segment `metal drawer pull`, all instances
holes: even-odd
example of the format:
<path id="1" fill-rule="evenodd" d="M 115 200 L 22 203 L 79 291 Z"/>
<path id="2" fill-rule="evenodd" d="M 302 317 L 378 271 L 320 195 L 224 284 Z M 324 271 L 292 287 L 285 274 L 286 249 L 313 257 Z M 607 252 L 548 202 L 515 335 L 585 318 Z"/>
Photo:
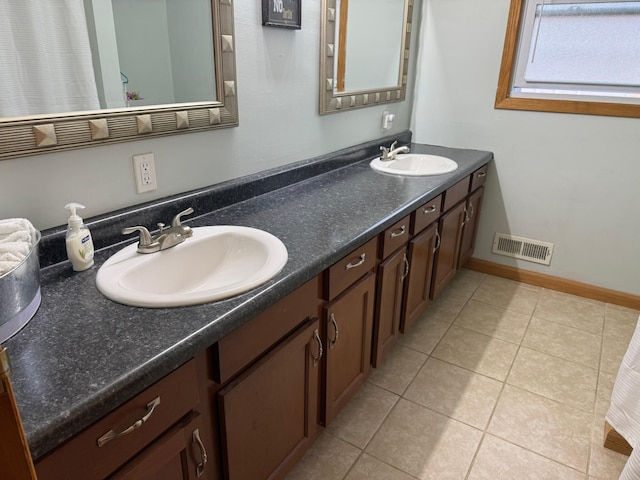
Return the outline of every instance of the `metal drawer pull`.
<path id="1" fill-rule="evenodd" d="M 393 238 L 395 238 L 404 235 L 406 231 L 406 229 L 405 225 L 402 225 L 400 229 L 398 229 L 393 232 L 391 232 L 390 237 Z"/>
<path id="2" fill-rule="evenodd" d="M 345 268 L 347 270 L 358 267 L 364 264 L 365 262 L 366 255 L 367 254 L 363 253 L 360 255 L 360 259 L 359 261 L 355 263 L 351 263 L 347 264 Z"/>
<path id="3" fill-rule="evenodd" d="M 192 434 L 192 438 L 194 442 L 196 442 L 200 450 L 201 456 L 201 462 L 196 467 L 196 476 L 199 477 L 203 474 L 206 466 L 208 462 L 208 456 L 205 448 L 203 443 L 200 438 L 199 429 L 195 429 Z"/>
<path id="4" fill-rule="evenodd" d="M 403 280 L 408 276 L 410 268 L 409 262 L 407 256 L 406 252 L 403 256 L 403 261 L 405 265 L 405 268 L 404 273 L 401 279 L 401 281 L 405 281 Z"/>
<path id="5" fill-rule="evenodd" d="M 441 238 L 439 234 L 439 231 L 436 231 L 436 245 L 434 246 L 433 253 L 434 253 L 439 249 L 441 241 Z"/>
<path id="6" fill-rule="evenodd" d="M 118 432 L 111 430 L 100 437 L 97 441 L 98 446 L 101 447 L 108 442 L 115 439 L 128 434 L 138 429 L 150 418 L 154 411 L 157 406 L 161 404 L 159 396 L 147 404 L 147 414 L 124 430 Z"/>
<path id="7" fill-rule="evenodd" d="M 486 171 L 482 171 L 480 172 L 479 172 L 477 176 L 479 177 L 477 178 L 481 178 L 486 176 L 487 172 Z"/>
<path id="8" fill-rule="evenodd" d="M 329 341 L 329 346 L 331 350 L 334 346 L 339 337 L 339 332 L 337 323 L 334 316 L 333 312 L 330 316 L 331 321 L 335 330 L 335 335 L 333 339 Z"/>
<path id="9" fill-rule="evenodd" d="M 313 360 L 313 366 L 316 367 L 321 359 L 323 355 L 324 352 L 322 342 L 319 335 L 318 329 L 314 329 L 314 336 L 318 344 L 319 350 L 318 357 L 314 357 L 312 354 Z"/>
<path id="10" fill-rule="evenodd" d="M 461 227 L 465 225 L 470 219 L 469 213 L 465 204 L 464 209 L 464 218 Z"/>
<path id="11" fill-rule="evenodd" d="M 470 220 L 473 217 L 474 213 L 474 207 L 472 202 L 469 202 L 470 211 L 469 218 Z"/>
<path id="12" fill-rule="evenodd" d="M 427 214 L 432 213 L 436 211 L 436 206 L 434 205 L 432 205 L 428 207 L 423 209 L 423 214 Z"/>

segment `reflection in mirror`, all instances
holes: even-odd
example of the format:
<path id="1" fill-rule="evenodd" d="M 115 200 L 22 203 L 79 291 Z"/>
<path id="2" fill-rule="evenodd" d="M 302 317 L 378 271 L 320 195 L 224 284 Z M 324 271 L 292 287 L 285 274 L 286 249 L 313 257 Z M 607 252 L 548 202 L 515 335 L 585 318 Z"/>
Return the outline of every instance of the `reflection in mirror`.
<path id="1" fill-rule="evenodd" d="M 140 134 L 157 135 L 237 125 L 237 102 L 235 96 L 235 63 L 232 0 L 73 0 L 2 0 L 0 7 L 0 140 L 0 159 L 45 151 L 79 147 L 99 143 L 137 139 Z"/>
<path id="2" fill-rule="evenodd" d="M 386 87 L 391 88 L 400 84 L 401 61 L 405 6 L 405 0 L 337 0 L 336 10 L 338 14 L 336 21 L 336 28 L 338 32 L 338 48 L 335 57 L 335 88 L 337 92 L 369 90 Z"/>
<path id="3" fill-rule="evenodd" d="M 320 100 L 320 114 L 333 113 L 349 109 L 405 100 L 406 87 L 413 6 L 413 0 L 323 0 Z"/>

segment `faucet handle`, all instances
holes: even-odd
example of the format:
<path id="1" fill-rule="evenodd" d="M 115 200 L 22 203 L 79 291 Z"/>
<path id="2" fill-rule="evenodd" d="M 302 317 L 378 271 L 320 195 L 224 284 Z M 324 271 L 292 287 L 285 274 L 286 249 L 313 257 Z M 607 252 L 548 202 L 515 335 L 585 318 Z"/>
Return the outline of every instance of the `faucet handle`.
<path id="1" fill-rule="evenodd" d="M 380 149 L 382 153 L 381 155 L 381 159 L 384 160 L 388 159 L 389 157 L 390 150 L 387 148 L 383 146 L 380 146 Z"/>
<path id="2" fill-rule="evenodd" d="M 189 208 L 179 213 L 173 218 L 171 223 L 172 227 L 181 227 L 181 218 L 182 216 L 191 214 L 195 211 L 194 210 L 191 206 Z"/>
<path id="3" fill-rule="evenodd" d="M 132 227 L 127 227 L 122 230 L 122 235 L 127 235 L 135 232 L 139 232 L 139 247 L 145 247 L 151 245 L 153 242 L 150 233 L 146 227 L 142 226 L 136 226 Z"/>
<path id="4" fill-rule="evenodd" d="M 394 149 L 398 142 L 397 140 L 393 142 L 389 148 L 390 151 Z"/>

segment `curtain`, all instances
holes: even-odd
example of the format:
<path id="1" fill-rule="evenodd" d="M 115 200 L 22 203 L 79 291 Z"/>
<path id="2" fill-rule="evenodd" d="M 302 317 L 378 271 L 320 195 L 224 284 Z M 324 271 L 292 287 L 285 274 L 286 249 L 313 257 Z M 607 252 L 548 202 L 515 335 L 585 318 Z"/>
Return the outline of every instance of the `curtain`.
<path id="1" fill-rule="evenodd" d="M 100 109 L 93 67 L 83 0 L 1 0 L 0 5 L 0 117 L 10 117 L 92 110 Z"/>

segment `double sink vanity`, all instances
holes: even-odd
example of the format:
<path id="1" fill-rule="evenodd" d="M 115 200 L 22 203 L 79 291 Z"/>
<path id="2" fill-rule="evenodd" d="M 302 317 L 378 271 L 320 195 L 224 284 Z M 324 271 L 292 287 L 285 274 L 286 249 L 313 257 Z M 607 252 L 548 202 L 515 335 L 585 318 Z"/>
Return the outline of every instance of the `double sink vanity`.
<path id="1" fill-rule="evenodd" d="M 490 153 L 413 144 L 410 154 L 400 154 L 382 165 L 414 173 L 424 166 L 442 168 L 441 156 L 458 164 L 455 170 L 430 176 L 382 173 L 374 165 L 382 139 L 270 172 L 224 186 L 187 194 L 90 222 L 90 228 L 103 224 L 112 237 L 96 255 L 96 267 L 76 275 L 65 261 L 42 269 L 42 307 L 26 328 L 5 344 L 12 360 L 15 393 L 39 478 L 115 478 L 122 479 L 163 478 L 260 479 L 284 477 L 365 381 L 371 369 L 382 365 L 395 340 L 419 318 L 429 301 L 437 297 L 472 253 Z M 162 252 L 141 256 L 135 244 L 118 244 L 116 233 L 133 222 L 151 225 L 169 210 L 173 214 L 192 206 L 195 215 L 181 220 L 189 224 L 190 238 Z M 401 142 L 408 145 L 410 134 L 400 135 Z"/>

